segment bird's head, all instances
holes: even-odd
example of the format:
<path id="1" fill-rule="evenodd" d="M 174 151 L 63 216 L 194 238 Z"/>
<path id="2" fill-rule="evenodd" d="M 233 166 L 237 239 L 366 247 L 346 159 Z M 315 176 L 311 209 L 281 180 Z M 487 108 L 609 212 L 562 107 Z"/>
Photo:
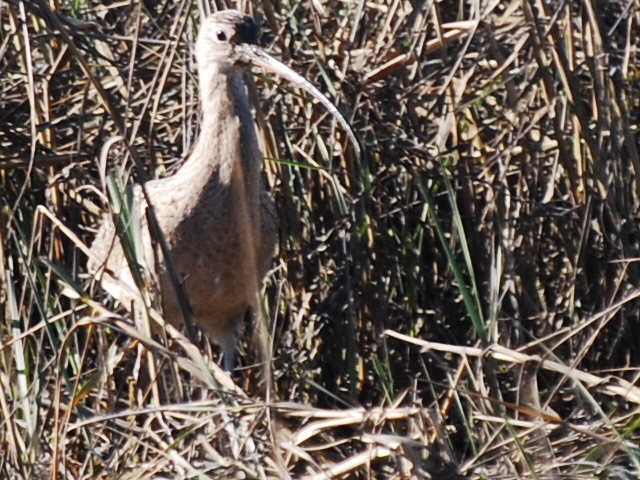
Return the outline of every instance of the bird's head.
<path id="1" fill-rule="evenodd" d="M 347 122 L 334 105 L 316 88 L 307 80 L 279 61 L 269 55 L 257 45 L 260 34 L 260 28 L 253 18 L 235 10 L 223 10 L 215 13 L 206 18 L 203 22 L 196 46 L 196 55 L 200 69 L 200 75 L 227 73 L 242 67 L 256 66 L 281 77 L 310 94 L 327 108 L 345 129 L 351 140 L 358 156 L 360 151 L 357 139 Z"/>
<path id="2" fill-rule="evenodd" d="M 225 71 L 230 69 L 239 63 L 240 49 L 256 45 L 260 35 L 260 28 L 253 18 L 235 10 L 225 10 L 217 12 L 206 18 L 202 24 L 196 47 L 196 56 L 201 67 L 217 64 L 218 70 Z"/>

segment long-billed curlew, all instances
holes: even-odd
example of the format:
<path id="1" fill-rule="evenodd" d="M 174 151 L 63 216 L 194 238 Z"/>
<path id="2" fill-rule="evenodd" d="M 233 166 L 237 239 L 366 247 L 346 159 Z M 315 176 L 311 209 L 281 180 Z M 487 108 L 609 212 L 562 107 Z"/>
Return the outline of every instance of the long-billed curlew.
<path id="1" fill-rule="evenodd" d="M 331 103 L 307 81 L 256 47 L 260 29 L 252 18 L 236 11 L 228 10 L 213 14 L 203 21 L 195 50 L 199 73 L 202 120 L 199 137 L 189 157 L 173 176 L 147 182 L 145 187 L 181 280 L 186 288 L 195 318 L 222 350 L 224 368 L 229 372 L 233 367 L 238 330 L 248 309 L 255 306 L 256 294 L 274 254 L 277 236 L 273 202 L 264 190 L 260 173 L 262 159 L 246 89 L 242 77 L 242 67 L 252 65 L 260 66 L 286 79 L 310 93 L 335 116 L 354 141 L 353 132 Z M 105 268 L 127 285 L 135 285 L 110 216 L 106 216 L 91 247 L 94 258 L 89 260 L 89 271 L 96 273 Z M 144 215 L 146 206 L 139 185 L 135 191 L 141 211 L 143 241 L 147 266 L 157 265 L 164 315 L 170 323 L 179 324 L 181 312 L 161 254 L 155 254 Z M 121 291 L 114 293 L 118 284 L 105 277 L 102 282 L 105 289 L 122 299 Z"/>

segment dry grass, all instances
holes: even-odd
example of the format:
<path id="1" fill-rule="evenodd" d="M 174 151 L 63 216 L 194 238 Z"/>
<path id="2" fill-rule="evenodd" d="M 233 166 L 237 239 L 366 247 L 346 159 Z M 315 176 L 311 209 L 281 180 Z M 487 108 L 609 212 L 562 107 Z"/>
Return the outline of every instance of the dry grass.
<path id="1" fill-rule="evenodd" d="M 101 211 L 108 208 L 101 177 L 104 144 L 123 134 L 142 161 L 137 167 L 126 154 L 110 156 L 107 171 L 119 164 L 132 179 L 170 174 L 192 144 L 198 128 L 197 86 L 191 49 L 204 1 L 6 0 L 0 3 L 0 309 L 0 478 L 325 478 L 637 478 L 640 474 L 639 424 L 640 232 L 640 161 L 638 156 L 640 11 L 634 1 L 343 1 L 262 2 L 257 12 L 248 4 L 225 3 L 263 18 L 266 48 L 324 90 L 350 119 L 368 155 L 355 158 L 345 136 L 320 107 L 257 71 L 249 84 L 266 157 L 265 177 L 280 211 L 280 254 L 265 285 L 264 303 L 271 334 L 272 390 L 265 396 L 250 348 L 231 384 L 214 364 L 215 348 L 193 344 L 168 326 L 165 338 L 150 336 L 150 324 L 163 320 L 151 310 L 126 313 L 86 278 L 84 245 L 90 242 Z"/>

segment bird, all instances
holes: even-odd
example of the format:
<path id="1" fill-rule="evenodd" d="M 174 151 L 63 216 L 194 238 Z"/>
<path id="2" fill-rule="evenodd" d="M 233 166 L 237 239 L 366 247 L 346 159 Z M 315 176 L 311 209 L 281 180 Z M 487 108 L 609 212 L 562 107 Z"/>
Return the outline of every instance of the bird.
<path id="1" fill-rule="evenodd" d="M 309 93 L 329 110 L 346 131 L 358 153 L 358 142 L 348 123 L 333 104 L 309 82 L 259 47 L 260 27 L 252 17 L 235 10 L 223 10 L 211 14 L 202 21 L 195 47 L 199 84 L 201 119 L 199 134 L 190 153 L 173 175 L 145 182 L 146 198 L 139 184 L 134 187 L 146 266 L 154 273 L 161 292 L 163 316 L 172 325 L 180 325 L 181 311 L 162 254 L 154 249 L 145 213 L 149 199 L 179 276 L 188 296 L 196 322 L 221 349 L 223 367 L 228 373 L 234 369 L 236 345 L 243 320 L 252 309 L 255 313 L 257 293 L 275 255 L 278 239 L 275 203 L 265 189 L 261 174 L 262 157 L 246 87 L 242 75 L 246 68 L 256 66 L 281 77 Z M 121 285 L 135 287 L 135 282 L 116 232 L 112 215 L 105 214 L 91 247 L 87 269 L 102 281 L 103 288 L 121 301 L 125 297 Z M 112 275 L 100 275 L 106 271 Z"/>

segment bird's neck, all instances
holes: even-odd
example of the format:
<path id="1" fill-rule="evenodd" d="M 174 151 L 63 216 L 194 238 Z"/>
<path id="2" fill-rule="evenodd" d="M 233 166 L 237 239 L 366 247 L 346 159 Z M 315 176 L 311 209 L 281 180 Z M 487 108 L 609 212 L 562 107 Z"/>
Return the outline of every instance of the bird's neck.
<path id="1" fill-rule="evenodd" d="M 254 172 L 259 172 L 259 165 L 254 165 L 256 156 L 257 142 L 253 120 L 245 86 L 240 72 L 236 71 L 221 72 L 212 68 L 200 68 L 200 88 L 202 115 L 200 134 L 189 159 L 184 165 L 192 175 L 201 180 L 207 179 L 214 175 L 223 183 L 227 183 L 242 172 L 242 176 L 250 175 Z"/>

